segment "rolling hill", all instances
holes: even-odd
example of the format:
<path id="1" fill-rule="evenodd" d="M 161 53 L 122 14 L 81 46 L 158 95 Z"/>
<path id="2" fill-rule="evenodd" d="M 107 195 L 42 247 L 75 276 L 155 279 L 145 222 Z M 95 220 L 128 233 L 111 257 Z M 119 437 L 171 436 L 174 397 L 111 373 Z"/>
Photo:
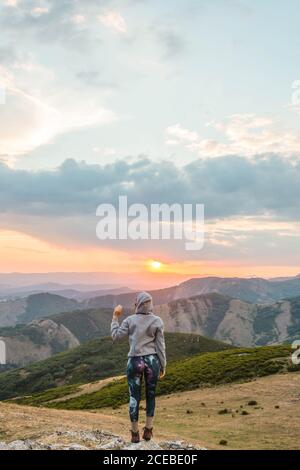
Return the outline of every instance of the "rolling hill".
<path id="1" fill-rule="evenodd" d="M 6 348 L 6 358 L 7 364 L 18 366 L 23 366 L 30 363 L 45 359 L 65 350 L 73 348 L 88 340 L 99 337 L 108 335 L 110 332 L 111 314 L 111 309 L 96 309 L 94 310 L 82 310 L 67 312 L 52 316 L 42 318 L 25 325 L 19 325 L 13 328 L 4 328 L 0 329 L 0 339 L 5 342 Z"/>
<path id="2" fill-rule="evenodd" d="M 108 337 L 90 341 L 69 351 L 58 354 L 48 359 L 17 370 L 1 373 L 0 378 L 0 400 L 35 392 L 40 392 L 50 388 L 88 382 L 121 374 L 125 371 L 127 359 L 128 345 L 126 340 L 119 343 L 113 344 L 112 340 Z M 168 361 L 173 361 L 199 353 L 229 349 L 229 345 L 196 335 L 173 333 L 166 333 L 166 342 L 168 353 Z"/>
<path id="3" fill-rule="evenodd" d="M 221 351 L 197 354 L 187 358 L 173 361 L 169 364 L 166 377 L 158 383 L 157 395 L 166 395 L 193 390 L 198 388 L 240 381 L 242 382 L 256 378 L 283 372 L 300 370 L 300 366 L 294 366 L 291 362 L 291 348 L 287 346 L 268 346 L 251 349 L 238 349 L 237 348 Z M 25 397 L 16 399 L 16 403 L 34 406 L 43 406 L 61 409 L 85 409 L 116 408 L 128 402 L 128 387 L 126 378 L 121 378 L 110 382 L 96 391 L 72 395 L 79 390 L 79 386 L 69 387 L 62 387 Z"/>
<path id="4" fill-rule="evenodd" d="M 79 308 L 80 304 L 75 300 L 66 298 L 62 296 L 48 293 L 40 293 L 27 296 L 28 297 L 12 300 L 0 301 L 0 328 L 5 327 L 11 327 L 20 324 L 26 324 L 37 318 L 40 318 L 72 310 Z"/>

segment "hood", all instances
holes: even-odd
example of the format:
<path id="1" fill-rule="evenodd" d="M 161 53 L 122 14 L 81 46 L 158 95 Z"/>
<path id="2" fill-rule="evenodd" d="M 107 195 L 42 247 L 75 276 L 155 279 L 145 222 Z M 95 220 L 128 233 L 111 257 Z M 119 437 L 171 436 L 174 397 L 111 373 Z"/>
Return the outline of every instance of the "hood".
<path id="1" fill-rule="evenodd" d="M 137 295 L 136 299 L 135 308 L 135 313 L 147 314 L 152 313 L 153 309 L 153 302 L 152 297 L 149 293 L 145 292 L 142 292 Z"/>

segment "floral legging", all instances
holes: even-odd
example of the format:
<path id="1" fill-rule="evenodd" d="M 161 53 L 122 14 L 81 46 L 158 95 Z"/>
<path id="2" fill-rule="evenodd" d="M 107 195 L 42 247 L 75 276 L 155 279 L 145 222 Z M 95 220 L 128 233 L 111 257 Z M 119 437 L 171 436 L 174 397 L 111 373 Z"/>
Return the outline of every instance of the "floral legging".
<path id="1" fill-rule="evenodd" d="M 139 406 L 141 398 L 142 379 L 145 378 L 146 411 L 147 416 L 152 417 L 154 416 L 155 406 L 155 397 L 156 387 L 161 367 L 159 359 L 156 354 L 151 354 L 143 356 L 129 357 L 127 365 L 127 377 L 130 397 L 129 406 L 129 410 L 130 420 L 133 422 L 137 422 L 139 417 Z"/>

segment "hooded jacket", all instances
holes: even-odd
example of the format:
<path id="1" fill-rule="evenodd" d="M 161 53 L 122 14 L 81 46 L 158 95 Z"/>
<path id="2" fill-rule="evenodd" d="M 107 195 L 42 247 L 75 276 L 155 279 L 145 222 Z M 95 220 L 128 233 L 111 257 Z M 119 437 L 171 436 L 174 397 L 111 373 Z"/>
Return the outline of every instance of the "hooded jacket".
<path id="1" fill-rule="evenodd" d="M 142 356 L 152 354 L 157 354 L 159 358 L 162 370 L 166 369 L 166 358 L 164 334 L 163 323 L 160 317 L 153 314 L 153 304 L 151 295 L 146 292 L 142 292 L 136 297 L 135 314 L 128 316 L 120 326 L 118 320 L 113 319 L 111 325 L 111 334 L 113 341 L 117 341 L 128 335 L 130 348 L 128 355 L 128 357 Z"/>

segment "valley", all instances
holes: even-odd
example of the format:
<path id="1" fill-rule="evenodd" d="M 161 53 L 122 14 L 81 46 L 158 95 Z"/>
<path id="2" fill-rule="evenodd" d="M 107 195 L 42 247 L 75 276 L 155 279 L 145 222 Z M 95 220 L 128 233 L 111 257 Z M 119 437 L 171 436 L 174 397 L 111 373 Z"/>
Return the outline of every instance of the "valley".
<path id="1" fill-rule="evenodd" d="M 269 304 L 261 304 L 246 302 L 242 300 L 216 293 L 208 293 L 170 301 L 166 303 L 155 304 L 154 311 L 161 317 L 164 322 L 166 332 L 177 333 L 193 333 L 208 337 L 236 346 L 251 347 L 284 343 L 290 343 L 300 338 L 300 297 L 282 300 Z M 19 316 L 19 320 L 27 318 L 29 322 L 11 327 L 0 328 L 0 339 L 6 343 L 7 366 L 22 367 L 31 363 L 45 359 L 65 350 L 71 349 L 87 341 L 109 335 L 112 309 L 104 306 L 95 308 L 68 310 L 70 303 L 78 308 L 79 302 L 50 294 L 40 295 L 27 298 L 27 312 Z M 132 312 L 132 308 L 125 307 L 122 319 Z M 124 299 L 128 294 L 117 295 L 114 304 Z M 46 315 L 47 311 L 56 311 L 65 308 L 64 312 Z M 98 302 L 102 297 L 93 300 Z M 15 301 L 18 306 L 21 301 Z"/>

